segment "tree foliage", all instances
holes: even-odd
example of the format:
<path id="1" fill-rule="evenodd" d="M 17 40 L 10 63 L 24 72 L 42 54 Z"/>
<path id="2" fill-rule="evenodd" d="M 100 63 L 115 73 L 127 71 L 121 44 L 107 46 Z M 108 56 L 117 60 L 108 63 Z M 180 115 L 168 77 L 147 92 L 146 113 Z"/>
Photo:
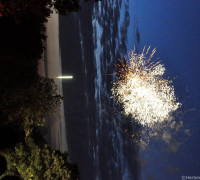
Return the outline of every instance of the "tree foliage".
<path id="1" fill-rule="evenodd" d="M 50 15 L 52 12 L 51 8 L 52 6 L 51 0 L 0 0 L 1 7 L 0 11 L 3 17 L 4 16 L 10 17 L 14 19 L 16 23 L 28 22 L 28 20 L 32 19 L 32 23 L 41 23 L 47 22 L 47 18 L 51 16 Z"/>
<path id="2" fill-rule="evenodd" d="M 55 9 L 57 13 L 58 13 L 62 15 L 66 15 L 71 12 L 78 12 L 80 9 L 79 0 L 0 0 L 0 12 L 1 16 L 6 16 L 14 18 L 15 22 L 18 23 L 24 22 L 28 22 L 28 19 L 32 18 L 30 19 L 41 20 L 38 22 L 43 22 L 41 23 L 47 22 L 47 18 L 50 17 L 50 16 L 53 11 L 51 10 Z"/>
<path id="3" fill-rule="evenodd" d="M 35 80 L 35 82 L 32 82 L 30 86 L 25 88 L 18 88 L 7 91 L 6 91 L 0 95 L 1 99 L 0 110 L 3 115 L 4 118 L 8 120 L 4 123 L 10 124 L 9 123 L 22 127 L 25 131 L 28 136 L 34 127 L 43 126 L 45 123 L 45 117 L 47 113 L 51 113 L 53 112 L 58 108 L 62 98 L 61 96 L 57 94 L 57 89 L 53 79 L 45 78 L 39 78 L 39 80 Z"/>
<path id="4" fill-rule="evenodd" d="M 53 79 L 45 78 L 39 78 L 37 74 L 38 62 L 41 58 L 45 47 L 44 42 L 46 38 L 45 32 L 46 28 L 44 23 L 46 23 L 52 12 L 53 8 L 59 13 L 64 15 L 70 12 L 80 10 L 78 0 L 0 0 L 0 32 L 2 36 L 0 36 L 0 102 L 0 126 L 6 131 L 6 127 L 10 126 L 15 129 L 19 133 L 12 133 L 8 130 L 13 140 L 16 134 L 19 136 L 12 142 L 9 139 L 9 145 L 5 144 L 3 148 L 11 148 L 1 151 L 0 153 L 6 157 L 8 165 L 8 170 L 5 175 L 17 177 L 24 179 L 36 179 L 75 180 L 79 178 L 77 167 L 67 162 L 67 158 L 66 154 L 62 154 L 51 150 L 48 145 L 39 145 L 33 140 L 37 140 L 37 127 L 45 125 L 45 120 L 46 114 L 54 112 L 61 102 L 62 97 L 57 94 L 57 89 Z"/>
<path id="5" fill-rule="evenodd" d="M 66 15 L 71 12 L 77 12 L 81 9 L 79 4 L 79 0 L 54 0 L 53 5 L 54 8 L 57 13 L 61 15 Z"/>
<path id="6" fill-rule="evenodd" d="M 8 164 L 8 168 L 7 172 L 2 176 L 8 175 L 12 175 L 20 177 L 25 180 L 32 180 L 30 179 L 39 180 L 43 179 L 48 180 L 75 180 L 79 179 L 79 175 L 77 172 L 79 171 L 74 171 L 73 167 L 74 168 L 76 169 L 76 165 L 73 165 L 67 162 L 67 154 L 56 153 L 56 151 L 52 151 L 47 144 L 42 147 L 38 146 L 31 137 L 26 137 L 25 142 L 25 144 L 20 143 L 13 149 L 5 150 L 0 152 L 0 154 L 4 156 L 7 160 Z"/>

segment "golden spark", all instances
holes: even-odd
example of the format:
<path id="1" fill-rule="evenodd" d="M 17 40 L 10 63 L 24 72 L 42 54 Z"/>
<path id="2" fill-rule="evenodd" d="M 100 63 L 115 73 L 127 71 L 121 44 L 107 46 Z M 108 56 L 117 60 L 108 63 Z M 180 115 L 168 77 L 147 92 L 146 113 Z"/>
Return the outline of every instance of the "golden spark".
<path id="1" fill-rule="evenodd" d="M 161 123 L 165 121 L 170 119 L 171 114 L 178 109 L 181 105 L 177 100 L 175 95 L 174 88 L 171 81 L 167 80 L 162 77 L 165 71 L 164 65 L 160 64 L 160 61 L 151 61 L 157 49 L 155 49 L 148 55 L 150 47 L 145 51 L 145 47 L 141 54 L 136 54 L 135 49 L 128 54 L 128 60 L 123 61 L 119 59 L 120 64 L 115 65 L 118 76 L 116 82 L 113 83 L 112 91 L 113 97 L 116 101 L 122 105 L 125 114 L 127 115 L 131 114 L 134 120 L 145 126 L 151 127 L 157 123 Z"/>

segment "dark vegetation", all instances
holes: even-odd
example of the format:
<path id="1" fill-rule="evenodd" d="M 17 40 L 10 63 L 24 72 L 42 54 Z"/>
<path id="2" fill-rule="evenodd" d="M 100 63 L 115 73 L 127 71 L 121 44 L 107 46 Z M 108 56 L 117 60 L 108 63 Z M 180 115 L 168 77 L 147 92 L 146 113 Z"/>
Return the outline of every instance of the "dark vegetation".
<path id="1" fill-rule="evenodd" d="M 0 178 L 5 179 L 47 179 L 60 180 L 64 179 L 69 180 L 75 180 L 79 179 L 79 174 L 77 166 L 68 162 L 66 153 L 62 154 L 61 152 L 52 150 L 42 139 L 37 129 L 45 124 L 46 120 L 45 118 L 47 114 L 53 112 L 59 105 L 63 97 L 57 94 L 55 82 L 52 79 L 40 77 L 37 73 L 39 60 L 41 60 L 43 51 L 45 50 L 44 43 L 46 38 L 45 33 L 46 29 L 44 23 L 46 23 L 52 12 L 53 7 L 58 14 L 65 15 L 71 12 L 75 12 L 80 10 L 80 8 L 78 0 L 0 0 L 0 156 Z"/>

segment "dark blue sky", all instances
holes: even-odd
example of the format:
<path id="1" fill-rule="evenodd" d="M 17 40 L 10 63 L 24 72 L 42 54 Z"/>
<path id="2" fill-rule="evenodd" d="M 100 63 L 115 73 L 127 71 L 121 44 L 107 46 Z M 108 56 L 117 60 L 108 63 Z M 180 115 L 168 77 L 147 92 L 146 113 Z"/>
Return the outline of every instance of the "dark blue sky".
<path id="1" fill-rule="evenodd" d="M 149 178 L 156 179 L 177 179 L 184 175 L 187 176 L 200 176 L 200 146 L 199 142 L 200 134 L 200 73 L 199 69 L 200 67 L 200 0 L 150 0 L 137 1 L 136 14 L 140 36 L 140 49 L 141 51 L 144 45 L 150 45 L 157 48 L 156 56 L 161 58 L 167 70 L 166 75 L 173 79 L 173 77 L 178 76 L 174 82 L 175 90 L 180 102 L 183 104 L 180 110 L 180 116 L 178 116 L 177 121 L 183 121 L 183 131 L 189 128 L 191 135 L 185 136 L 180 131 L 177 135 L 177 139 L 176 143 L 180 143 L 177 153 L 170 151 L 164 143 L 160 141 L 152 141 L 147 149 L 142 154 L 145 165 L 142 169 L 142 176 L 145 180 Z"/>

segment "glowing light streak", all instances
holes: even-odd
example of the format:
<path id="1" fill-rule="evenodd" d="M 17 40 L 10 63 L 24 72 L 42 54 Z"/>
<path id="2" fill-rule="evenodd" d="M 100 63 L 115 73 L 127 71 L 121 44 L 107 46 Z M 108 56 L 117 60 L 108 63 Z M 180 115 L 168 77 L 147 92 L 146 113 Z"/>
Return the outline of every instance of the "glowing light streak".
<path id="1" fill-rule="evenodd" d="M 58 76 L 55 78 L 62 79 L 73 79 L 73 76 Z"/>

